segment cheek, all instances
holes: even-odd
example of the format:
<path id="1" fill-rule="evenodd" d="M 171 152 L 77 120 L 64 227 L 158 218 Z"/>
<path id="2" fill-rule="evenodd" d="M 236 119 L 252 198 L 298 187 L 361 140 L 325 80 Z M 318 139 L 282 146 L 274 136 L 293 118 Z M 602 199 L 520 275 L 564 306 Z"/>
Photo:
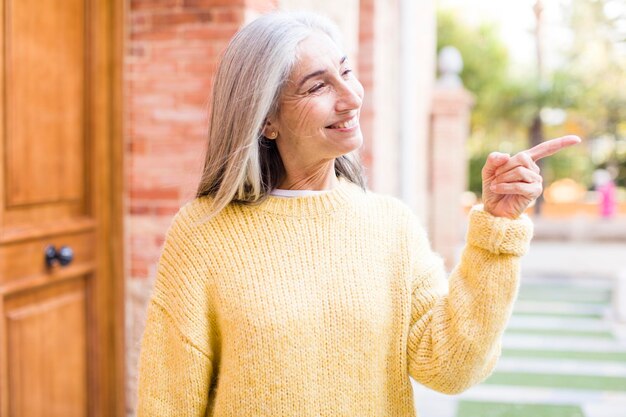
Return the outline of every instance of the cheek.
<path id="1" fill-rule="evenodd" d="M 326 98 L 317 97 L 316 99 L 312 99 L 294 109 L 292 120 L 292 126 L 300 130 L 307 130 L 307 131 L 323 129 L 330 118 L 332 114 L 332 104 Z"/>

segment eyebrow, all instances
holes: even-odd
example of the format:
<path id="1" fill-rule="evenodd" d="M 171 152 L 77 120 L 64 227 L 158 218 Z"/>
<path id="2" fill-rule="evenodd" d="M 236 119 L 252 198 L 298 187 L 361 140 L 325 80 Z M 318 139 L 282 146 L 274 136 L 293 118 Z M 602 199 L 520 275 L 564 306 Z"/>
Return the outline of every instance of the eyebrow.
<path id="1" fill-rule="evenodd" d="M 298 89 L 301 88 L 304 83 L 308 80 L 312 78 L 326 73 L 328 71 L 324 70 L 317 70 L 305 76 L 298 84 Z M 340 60 L 339 65 L 343 65 L 347 59 L 347 55 L 344 55 Z"/>

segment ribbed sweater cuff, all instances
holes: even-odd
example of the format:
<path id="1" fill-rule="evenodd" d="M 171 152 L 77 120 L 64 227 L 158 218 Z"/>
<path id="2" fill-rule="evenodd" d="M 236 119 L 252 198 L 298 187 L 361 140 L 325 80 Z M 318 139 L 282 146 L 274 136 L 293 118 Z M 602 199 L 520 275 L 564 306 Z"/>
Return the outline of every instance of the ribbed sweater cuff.
<path id="1" fill-rule="evenodd" d="M 521 256 L 527 253 L 533 233 L 533 224 L 530 218 L 524 214 L 515 219 L 494 216 L 485 211 L 482 204 L 474 206 L 470 212 L 469 219 L 469 225 L 467 235 L 467 243 L 486 250 L 495 254 L 509 254 Z"/>

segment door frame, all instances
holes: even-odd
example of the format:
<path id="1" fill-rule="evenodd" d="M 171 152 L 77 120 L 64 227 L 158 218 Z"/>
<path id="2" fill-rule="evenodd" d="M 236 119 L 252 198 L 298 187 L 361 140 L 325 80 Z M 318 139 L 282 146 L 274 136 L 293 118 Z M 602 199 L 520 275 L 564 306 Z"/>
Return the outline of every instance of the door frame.
<path id="1" fill-rule="evenodd" d="M 93 333 L 87 336 L 107 345 L 95 346 L 90 365 L 97 367 L 96 374 L 101 377 L 93 388 L 91 410 L 96 416 L 116 416 L 121 417 L 126 415 L 125 393 L 126 384 L 125 361 L 125 315 L 124 218 L 125 214 L 124 199 L 124 121 L 123 76 L 124 61 L 126 0 L 91 0 L 93 25 L 91 37 L 92 65 L 89 75 L 98 97 L 92 97 L 90 113 L 91 117 L 89 129 L 93 136 L 92 160 L 94 164 L 90 187 L 93 193 L 90 199 L 92 212 L 97 221 L 97 263 L 96 272 L 98 279 L 93 280 L 96 287 L 92 290 L 96 323 Z"/>

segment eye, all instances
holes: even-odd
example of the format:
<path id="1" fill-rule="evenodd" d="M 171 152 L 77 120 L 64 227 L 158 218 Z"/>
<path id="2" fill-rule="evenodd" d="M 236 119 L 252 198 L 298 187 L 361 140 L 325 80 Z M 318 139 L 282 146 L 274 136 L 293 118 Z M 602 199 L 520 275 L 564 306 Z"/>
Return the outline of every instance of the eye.
<path id="1" fill-rule="evenodd" d="M 321 82 L 316 84 L 313 87 L 307 91 L 307 93 L 313 93 L 318 91 L 325 86 L 325 83 Z"/>
<path id="2" fill-rule="evenodd" d="M 352 69 L 346 69 L 342 74 L 342 76 L 346 77 L 347 76 L 351 73 L 352 73 Z"/>

